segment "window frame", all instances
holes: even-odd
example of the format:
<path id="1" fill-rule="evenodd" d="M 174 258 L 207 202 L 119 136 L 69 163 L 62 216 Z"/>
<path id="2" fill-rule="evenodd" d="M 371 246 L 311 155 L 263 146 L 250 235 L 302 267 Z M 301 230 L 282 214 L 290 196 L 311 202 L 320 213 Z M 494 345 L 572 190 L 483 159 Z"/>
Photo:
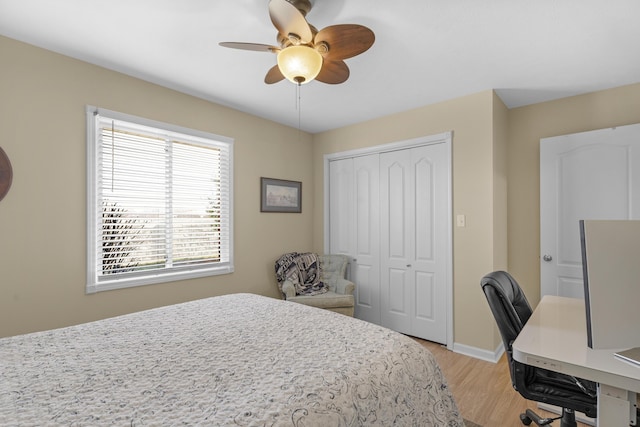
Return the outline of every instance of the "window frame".
<path id="1" fill-rule="evenodd" d="M 86 293 L 90 294 L 98 292 L 119 289 L 232 273 L 234 271 L 233 204 L 233 152 L 234 140 L 231 138 L 158 121 L 87 105 L 86 110 L 87 136 L 87 225 L 87 261 Z M 212 141 L 211 146 L 226 145 L 228 156 L 228 178 L 228 218 L 224 220 L 226 231 L 229 237 L 227 246 L 222 246 L 221 251 L 227 254 L 228 259 L 218 263 L 183 267 L 168 270 L 164 268 L 148 272 L 117 274 L 110 278 L 99 275 L 101 244 L 99 236 L 102 214 L 102 199 L 99 200 L 99 173 L 98 132 L 97 115 L 110 119 L 127 122 L 137 126 L 151 127 L 159 133 L 179 134 L 196 139 Z"/>

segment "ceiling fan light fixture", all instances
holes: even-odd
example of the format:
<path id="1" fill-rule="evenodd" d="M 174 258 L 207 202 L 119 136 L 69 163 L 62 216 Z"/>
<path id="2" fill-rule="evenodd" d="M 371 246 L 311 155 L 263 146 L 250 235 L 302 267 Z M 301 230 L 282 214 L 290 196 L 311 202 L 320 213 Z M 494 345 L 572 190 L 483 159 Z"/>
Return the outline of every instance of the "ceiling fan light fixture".
<path id="1" fill-rule="evenodd" d="M 316 78 L 322 68 L 323 60 L 321 54 L 311 47 L 303 45 L 291 46 L 281 50 L 278 54 L 277 59 L 278 66 L 282 74 L 290 81 L 297 84 L 304 84 L 309 82 Z"/>

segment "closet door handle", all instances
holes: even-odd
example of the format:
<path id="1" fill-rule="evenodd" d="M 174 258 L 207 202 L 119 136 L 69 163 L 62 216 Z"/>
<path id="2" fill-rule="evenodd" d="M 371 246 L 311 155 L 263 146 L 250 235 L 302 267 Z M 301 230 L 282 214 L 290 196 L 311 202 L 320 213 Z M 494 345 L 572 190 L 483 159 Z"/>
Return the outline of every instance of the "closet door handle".
<path id="1" fill-rule="evenodd" d="M 407 264 L 406 267 L 409 268 L 413 265 L 410 264 Z"/>

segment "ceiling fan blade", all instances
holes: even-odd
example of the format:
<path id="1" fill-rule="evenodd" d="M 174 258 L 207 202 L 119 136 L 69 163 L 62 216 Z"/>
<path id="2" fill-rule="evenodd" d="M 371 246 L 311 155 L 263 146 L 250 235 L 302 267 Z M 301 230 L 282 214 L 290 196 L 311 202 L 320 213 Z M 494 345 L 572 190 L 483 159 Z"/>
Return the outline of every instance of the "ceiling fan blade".
<path id="1" fill-rule="evenodd" d="M 278 30 L 283 37 L 288 37 L 291 33 L 297 36 L 302 44 L 306 44 L 311 42 L 313 38 L 312 31 L 303 14 L 292 4 L 285 0 L 270 0 L 269 7 L 269 13 L 273 24 Z"/>
<path id="2" fill-rule="evenodd" d="M 262 44 L 251 43 L 235 42 L 220 42 L 219 45 L 223 47 L 238 49 L 254 51 L 260 51 L 276 53 L 281 49 L 279 47 Z"/>
<path id="3" fill-rule="evenodd" d="M 320 48 L 320 52 L 326 59 L 335 60 L 339 60 L 346 59 L 361 54 L 372 46 L 375 40 L 375 36 L 372 30 L 366 27 L 355 24 L 342 24 L 327 27 L 318 32 L 315 38 L 315 45 L 318 46 L 325 42 L 329 50 L 324 54 Z"/>
<path id="4" fill-rule="evenodd" d="M 335 61 L 329 60 L 325 60 L 322 67 L 321 71 L 315 79 L 321 82 L 329 84 L 339 84 L 345 82 L 349 78 L 350 72 L 349 68 L 344 61 L 340 60 Z"/>
<path id="5" fill-rule="evenodd" d="M 270 69 L 267 73 L 264 80 L 266 84 L 274 84 L 286 78 L 284 76 L 281 72 L 278 66 L 279 65 L 276 65 Z"/>

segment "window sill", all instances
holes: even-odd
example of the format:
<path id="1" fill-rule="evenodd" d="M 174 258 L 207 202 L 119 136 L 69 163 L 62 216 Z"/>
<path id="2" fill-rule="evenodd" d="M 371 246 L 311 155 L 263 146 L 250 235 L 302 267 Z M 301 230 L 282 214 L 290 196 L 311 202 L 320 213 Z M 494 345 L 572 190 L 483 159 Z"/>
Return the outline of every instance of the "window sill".
<path id="1" fill-rule="evenodd" d="M 86 293 L 91 294 L 99 292 L 120 289 L 177 281 L 219 275 L 230 274 L 234 272 L 233 265 L 218 266 L 194 270 L 174 272 L 158 272 L 157 274 L 126 278 L 122 278 L 111 280 L 106 279 L 98 280 L 90 280 L 86 287 Z"/>

